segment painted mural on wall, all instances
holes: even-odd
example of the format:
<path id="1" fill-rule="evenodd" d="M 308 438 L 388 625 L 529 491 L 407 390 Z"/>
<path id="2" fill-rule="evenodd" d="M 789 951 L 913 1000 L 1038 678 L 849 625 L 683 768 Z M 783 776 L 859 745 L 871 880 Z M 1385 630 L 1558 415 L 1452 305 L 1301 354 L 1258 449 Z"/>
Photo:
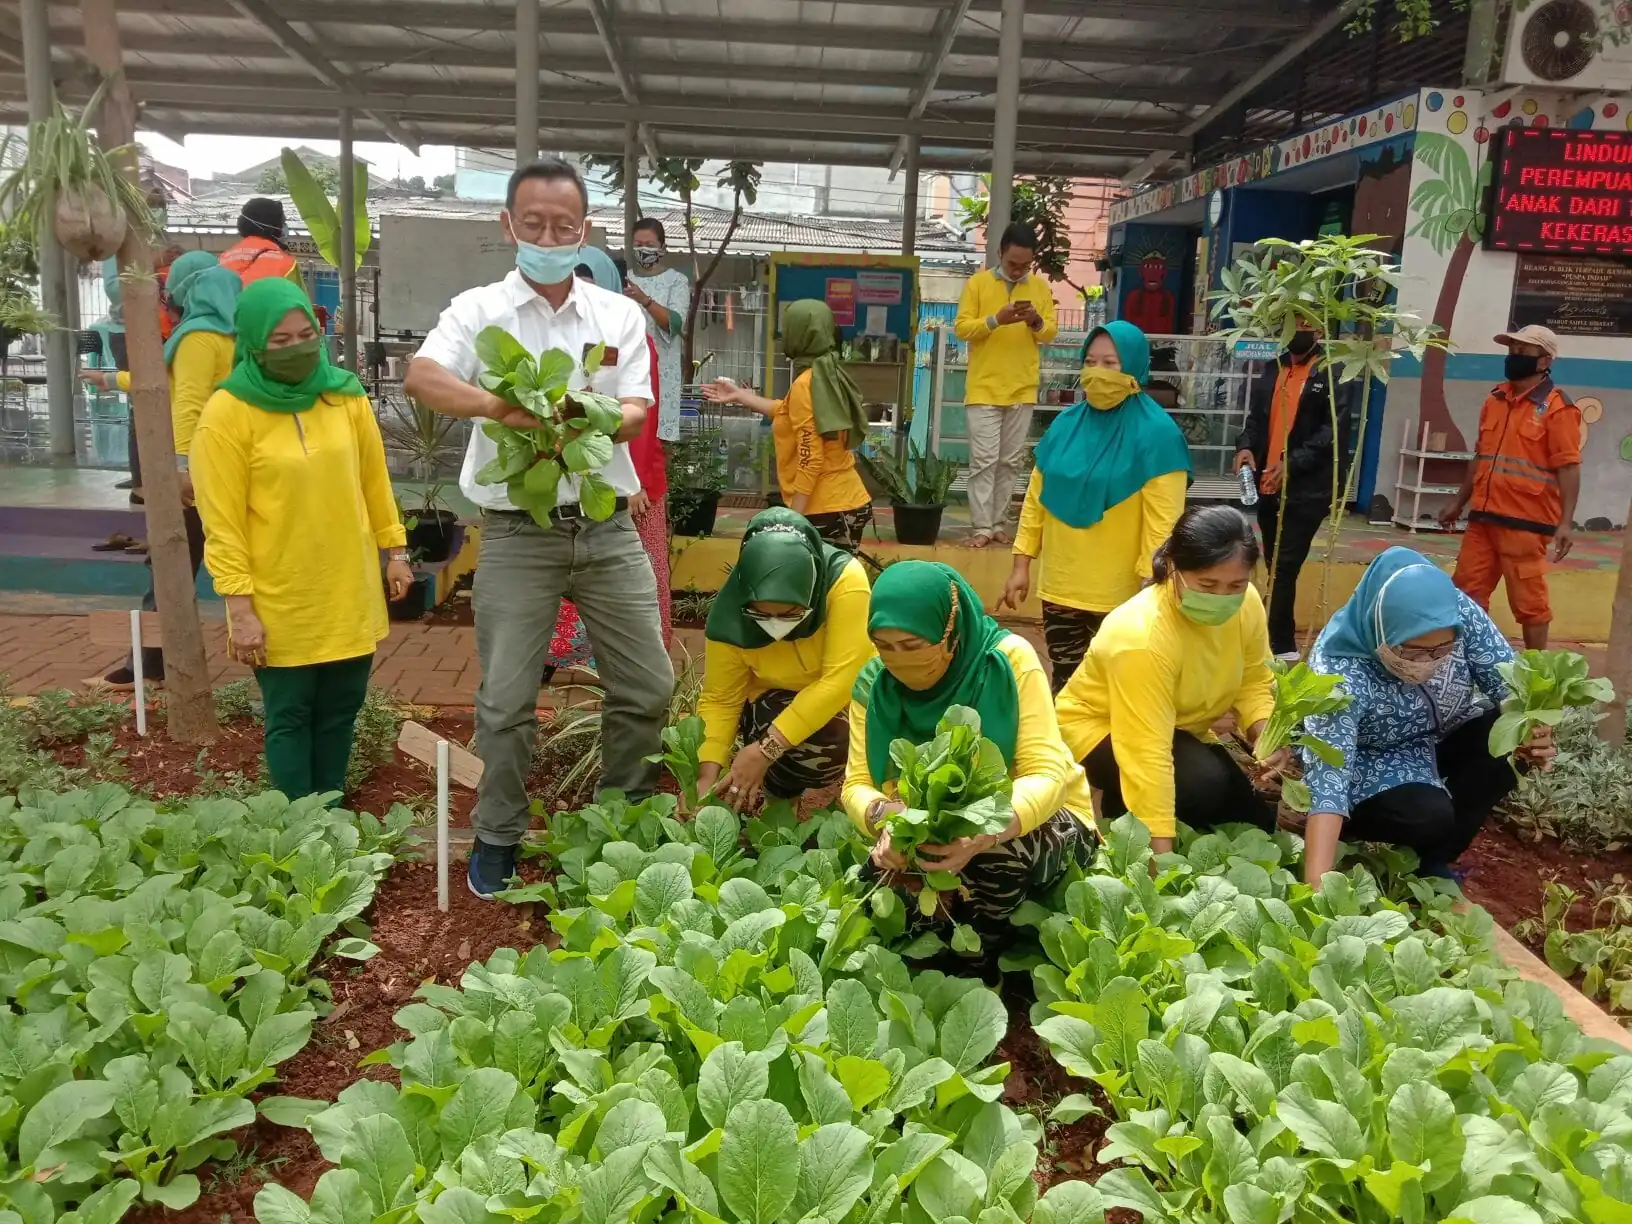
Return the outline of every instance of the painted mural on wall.
<path id="1" fill-rule="evenodd" d="M 1179 307 L 1184 275 L 1184 231 L 1173 227 L 1140 225 L 1126 226 L 1118 265 L 1116 317 L 1133 322 L 1148 334 L 1158 335 L 1173 334 L 1178 331 Z"/>
<path id="2" fill-rule="evenodd" d="M 1401 252 L 1406 234 L 1413 164 L 1412 153 L 1414 138 L 1408 135 L 1362 150 L 1359 159 L 1359 171 L 1348 234 L 1378 234 L 1375 246 L 1396 256 Z"/>
<path id="3" fill-rule="evenodd" d="M 1232 187 L 1266 179 L 1291 168 L 1386 141 L 1412 130 L 1417 124 L 1419 96 L 1414 92 L 1292 136 L 1252 152 L 1206 168 L 1116 203 L 1111 210 L 1110 224 L 1117 225 L 1209 194 L 1216 188 Z"/>
<path id="4" fill-rule="evenodd" d="M 1393 472 L 1401 437 L 1412 417 L 1445 436 L 1447 450 L 1465 450 L 1475 434 L 1479 405 L 1501 377 L 1502 349 L 1493 341 L 1525 307 L 1525 279 L 1518 275 L 1522 256 L 1482 248 L 1493 138 L 1504 126 L 1632 129 L 1632 95 L 1566 95 L 1527 86 L 1488 90 L 1424 89 L 1420 98 L 1400 292 L 1401 307 L 1446 329 L 1454 345 L 1449 354 L 1428 354 L 1415 377 L 1403 369 L 1390 385 L 1379 472 Z M 1627 407 L 1632 401 L 1632 340 L 1612 334 L 1573 334 L 1560 327 L 1559 385 L 1584 408 L 1583 483 L 1577 520 L 1622 523 L 1626 514 Z"/>

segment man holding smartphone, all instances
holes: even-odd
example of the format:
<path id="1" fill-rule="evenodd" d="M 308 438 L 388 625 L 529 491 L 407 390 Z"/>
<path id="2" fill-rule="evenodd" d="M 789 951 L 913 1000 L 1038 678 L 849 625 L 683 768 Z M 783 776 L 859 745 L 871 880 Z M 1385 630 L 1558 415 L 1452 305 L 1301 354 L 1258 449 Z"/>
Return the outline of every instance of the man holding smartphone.
<path id="1" fill-rule="evenodd" d="M 1040 347 L 1053 340 L 1058 331 L 1051 287 L 1032 273 L 1039 239 L 1031 226 L 1016 221 L 1002 232 L 998 266 L 974 274 L 964 286 L 954 327 L 956 335 L 970 346 L 964 397 L 970 455 L 968 481 L 973 547 L 1008 543 L 1007 517 L 1027 440 L 1040 378 Z"/>

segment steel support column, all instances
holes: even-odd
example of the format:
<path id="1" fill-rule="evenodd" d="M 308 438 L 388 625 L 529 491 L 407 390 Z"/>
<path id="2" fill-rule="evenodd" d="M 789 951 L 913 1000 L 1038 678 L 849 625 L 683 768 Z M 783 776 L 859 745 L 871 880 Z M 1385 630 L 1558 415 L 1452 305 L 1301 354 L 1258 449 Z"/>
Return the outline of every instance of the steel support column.
<path id="1" fill-rule="evenodd" d="M 517 0 L 515 22 L 516 78 L 516 122 L 515 155 L 518 168 L 537 160 L 539 123 L 539 0 Z"/>
<path id="2" fill-rule="evenodd" d="M 904 255 L 915 255 L 915 242 L 919 219 L 920 141 L 915 135 L 906 138 L 904 165 L 904 183 L 901 250 Z"/>
<path id="3" fill-rule="evenodd" d="M 338 210 L 340 225 L 340 263 L 339 274 L 341 327 L 344 365 L 353 372 L 359 370 L 357 302 L 356 286 L 355 171 L 352 110 L 344 108 L 339 111 L 339 189 Z"/>
<path id="4" fill-rule="evenodd" d="M 987 257 L 990 264 L 996 264 L 1002 231 L 1009 223 L 1011 212 L 1022 53 L 1025 0 L 1002 0 L 993 136 L 991 185 L 987 221 Z"/>
<path id="5" fill-rule="evenodd" d="M 46 334 L 49 443 L 51 455 L 72 457 L 75 453 L 74 405 L 75 389 L 74 336 L 66 329 L 69 317 L 65 256 L 54 236 L 51 219 L 54 210 L 48 201 L 42 217 L 38 256 L 42 307 L 62 325 Z M 50 119 L 54 107 L 47 0 L 22 0 L 20 8 L 28 115 L 31 123 Z"/>
<path id="6" fill-rule="evenodd" d="M 641 212 L 639 200 L 639 168 L 641 137 L 638 123 L 632 122 L 626 123 L 623 166 L 623 182 L 624 258 L 632 271 L 635 267 L 633 252 L 633 230 Z"/>

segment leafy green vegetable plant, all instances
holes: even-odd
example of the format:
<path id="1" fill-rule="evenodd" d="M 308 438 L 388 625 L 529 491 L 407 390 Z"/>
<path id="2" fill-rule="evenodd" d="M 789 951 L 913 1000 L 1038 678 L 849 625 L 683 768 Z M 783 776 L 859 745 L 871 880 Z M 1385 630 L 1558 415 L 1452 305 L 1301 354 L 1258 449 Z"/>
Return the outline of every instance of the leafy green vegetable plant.
<path id="1" fill-rule="evenodd" d="M 1541 917 L 1522 921 L 1514 931 L 1521 938 L 1541 937 L 1547 963 L 1558 973 L 1568 978 L 1581 975 L 1581 990 L 1590 998 L 1602 998 L 1619 1012 L 1632 1012 L 1632 893 L 1618 874 L 1610 882 L 1593 884 L 1591 925 L 1571 930 L 1571 912 L 1582 898 L 1580 893 L 1554 878 L 1544 885 Z"/>
<path id="2" fill-rule="evenodd" d="M 1001 832 L 1012 822 L 1012 785 L 1007 764 L 997 744 L 981 735 L 980 714 L 970 707 L 951 706 L 938 724 L 935 739 L 919 746 L 903 738 L 891 742 L 890 755 L 897 772 L 897 795 L 906 808 L 888 815 L 883 822 L 893 848 L 912 865 L 922 844 L 945 845 L 958 839 Z M 917 895 L 921 913 L 932 916 L 939 908 L 941 892 L 956 891 L 959 882 L 952 874 L 931 872 L 926 877 L 926 885 Z"/>
<path id="3" fill-rule="evenodd" d="M 1303 661 L 1288 667 L 1275 663 L 1275 705 L 1255 747 L 1255 757 L 1262 761 L 1286 746 L 1304 748 L 1332 766 L 1342 766 L 1344 757 L 1340 750 L 1304 728 L 1304 721 L 1311 716 L 1336 712 L 1346 708 L 1352 699 L 1341 687 L 1341 678 L 1313 672 Z M 1308 786 L 1299 778 L 1286 778 L 1282 784 L 1282 799 L 1293 811 L 1308 812 L 1312 800 Z"/>
<path id="4" fill-rule="evenodd" d="M 479 485 L 505 484 L 511 503 L 531 514 L 538 525 L 549 529 L 562 476 L 577 477 L 579 503 L 586 516 L 597 521 L 611 518 L 617 493 L 600 472 L 613 456 L 615 436 L 622 426 L 622 408 L 617 399 L 589 390 L 567 389 L 577 369 L 576 358 L 561 350 L 547 350 L 536 358 L 504 329 L 491 325 L 477 334 L 476 349 L 485 371 L 479 377 L 481 387 L 538 418 L 538 426 L 519 430 L 490 420 L 481 428 L 498 446 L 498 455 L 476 474 Z M 584 357 L 582 374 L 586 381 L 599 371 L 606 348 L 598 345 Z"/>
<path id="5" fill-rule="evenodd" d="M 662 764 L 681 787 L 686 810 L 694 810 L 700 801 L 698 784 L 701 768 L 700 753 L 706 737 L 704 721 L 700 716 L 693 714 L 665 727 L 661 735 L 663 751 L 654 758 Z"/>
<path id="6" fill-rule="evenodd" d="M 275 1067 L 302 1049 L 328 996 L 327 984 L 306 974 L 322 952 L 365 960 L 375 952 L 358 920 L 405 840 L 412 813 L 401 806 L 384 822 L 327 809 L 321 795 L 290 803 L 274 792 L 246 800 L 202 799 L 162 810 L 107 783 L 86 790 L 0 798 L 0 977 L 8 1007 L 0 1013 L 0 1218 L 114 1224 L 137 1201 L 183 1210 L 201 1193 L 194 1168 L 235 1151 L 229 1132 L 254 1121 L 250 1096 L 276 1077 Z"/>
<path id="7" fill-rule="evenodd" d="M 1607 679 L 1589 677 L 1587 659 L 1579 654 L 1565 650 L 1524 650 L 1511 661 L 1496 665 L 1510 691 L 1489 734 L 1489 748 L 1492 756 L 1512 756 L 1538 726 L 1557 727 L 1569 708 L 1587 707 L 1614 699 L 1613 687 Z"/>

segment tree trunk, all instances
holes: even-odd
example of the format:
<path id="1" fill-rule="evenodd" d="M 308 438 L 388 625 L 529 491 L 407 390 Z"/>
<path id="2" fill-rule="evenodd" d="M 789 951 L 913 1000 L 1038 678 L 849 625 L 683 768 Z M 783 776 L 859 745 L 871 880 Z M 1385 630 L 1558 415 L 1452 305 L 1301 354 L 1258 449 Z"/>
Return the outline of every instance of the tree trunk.
<path id="1" fill-rule="evenodd" d="M 697 308 L 700 300 L 699 273 L 693 219 L 691 194 L 688 190 L 683 193 L 684 221 L 692 267 L 692 290 L 682 330 L 682 396 L 684 392 L 684 385 L 695 381 L 694 346 Z"/>
<path id="2" fill-rule="evenodd" d="M 738 194 L 727 230 L 718 249 L 713 254 L 708 264 L 700 273 L 696 273 L 692 289 L 691 302 L 684 328 L 685 334 L 683 353 L 684 368 L 692 370 L 692 378 L 696 379 L 696 372 L 691 363 L 693 357 L 695 321 L 704 290 L 710 281 L 730 244 L 740 221 L 742 210 L 742 197 Z M 769 396 L 770 391 L 767 387 L 763 392 Z"/>
<path id="3" fill-rule="evenodd" d="M 149 548 L 165 658 L 168 727 L 174 741 L 191 744 L 212 743 L 218 731 L 184 523 L 179 476 L 173 461 L 174 443 L 158 313 L 159 306 L 152 248 L 145 234 L 132 225 L 117 258 L 124 287 L 126 328 L 131 379 L 131 402 L 139 450 L 150 459 L 144 470 L 144 494 Z M 139 188 L 140 174 L 134 147 L 135 110 L 124 78 L 115 0 L 83 0 L 82 17 L 86 55 L 110 83 L 98 125 L 98 140 L 104 150 L 127 148 L 120 169 Z"/>
<path id="4" fill-rule="evenodd" d="M 1447 438 L 1446 450 L 1460 451 L 1466 448 L 1465 439 L 1450 413 L 1445 389 L 1446 349 L 1436 347 L 1428 350 L 1423 359 L 1419 428 L 1425 423 L 1433 432 L 1444 431 Z M 1470 237 L 1463 236 L 1454 248 L 1447 266 L 1431 322 L 1449 338 L 1459 297 L 1475 246 Z"/>
<path id="5" fill-rule="evenodd" d="M 1607 673 L 1615 688 L 1615 695 L 1606 715 L 1598 724 L 1600 737 L 1612 745 L 1622 744 L 1626 739 L 1628 723 L 1628 702 L 1632 695 L 1632 507 L 1629 507 L 1626 527 L 1623 531 L 1623 547 L 1612 609 L 1607 655 Z"/>

